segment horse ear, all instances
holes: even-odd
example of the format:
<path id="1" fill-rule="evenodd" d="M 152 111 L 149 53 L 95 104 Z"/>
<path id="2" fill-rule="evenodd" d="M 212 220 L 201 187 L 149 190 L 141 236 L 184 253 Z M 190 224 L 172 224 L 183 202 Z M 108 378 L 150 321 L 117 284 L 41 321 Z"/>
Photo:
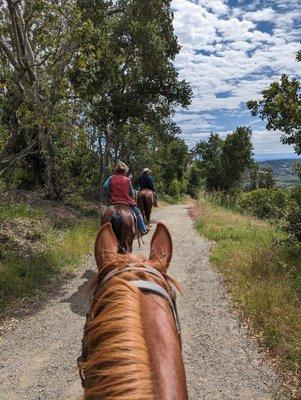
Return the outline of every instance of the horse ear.
<path id="1" fill-rule="evenodd" d="M 108 222 L 102 226 L 97 236 L 94 248 L 94 252 L 97 265 L 101 267 L 106 265 L 112 261 L 112 257 L 118 253 L 118 242 L 112 228 L 112 224 Z"/>
<path id="2" fill-rule="evenodd" d="M 155 260 L 160 261 L 164 266 L 165 270 L 167 269 L 171 260 L 172 256 L 172 241 L 171 236 L 167 228 L 163 223 L 159 222 L 157 225 L 156 230 L 153 236 L 151 241 L 150 260 Z"/>

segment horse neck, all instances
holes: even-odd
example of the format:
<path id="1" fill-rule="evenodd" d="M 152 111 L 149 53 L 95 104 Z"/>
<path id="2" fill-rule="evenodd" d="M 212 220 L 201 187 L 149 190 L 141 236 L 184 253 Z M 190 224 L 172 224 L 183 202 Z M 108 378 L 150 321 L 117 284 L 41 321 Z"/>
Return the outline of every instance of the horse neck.
<path id="1" fill-rule="evenodd" d="M 185 374 L 184 366 L 182 356 L 180 340 L 175 328 L 175 323 L 169 306 L 165 300 L 159 297 L 154 301 L 153 296 L 149 296 L 145 294 L 141 294 L 141 307 L 143 311 L 142 317 L 144 329 L 144 335 L 149 354 L 150 364 L 152 372 L 154 400 L 167 400 L 171 399 L 184 400 L 188 399 Z"/>

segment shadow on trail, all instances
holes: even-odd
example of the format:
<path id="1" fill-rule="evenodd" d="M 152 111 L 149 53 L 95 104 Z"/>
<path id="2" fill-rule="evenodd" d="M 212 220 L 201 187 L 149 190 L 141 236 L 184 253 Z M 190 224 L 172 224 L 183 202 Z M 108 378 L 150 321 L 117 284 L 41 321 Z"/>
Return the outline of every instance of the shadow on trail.
<path id="1" fill-rule="evenodd" d="M 89 309 L 90 304 L 93 297 L 93 290 L 91 290 L 91 283 L 94 279 L 96 275 L 97 275 L 95 271 L 90 270 L 86 270 L 82 276 L 82 278 L 88 279 L 82 285 L 78 286 L 77 291 L 75 292 L 68 298 L 61 300 L 61 303 L 70 303 L 70 308 L 73 313 L 83 316 L 85 316 Z"/>

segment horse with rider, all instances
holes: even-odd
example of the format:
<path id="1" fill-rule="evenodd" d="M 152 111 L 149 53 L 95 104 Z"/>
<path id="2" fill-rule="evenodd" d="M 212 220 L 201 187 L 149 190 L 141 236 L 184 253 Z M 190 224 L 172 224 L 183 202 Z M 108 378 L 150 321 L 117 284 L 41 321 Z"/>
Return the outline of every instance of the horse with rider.
<path id="1" fill-rule="evenodd" d="M 110 221 L 119 244 L 119 251 L 123 253 L 132 251 L 132 244 L 135 236 L 142 236 L 148 233 L 150 229 L 150 215 L 152 206 L 155 199 L 155 188 L 153 179 L 148 168 L 144 168 L 143 172 L 139 178 L 139 184 L 140 190 L 137 196 L 138 206 L 135 200 L 135 191 L 132 184 L 131 179 L 127 174 L 129 170 L 125 163 L 119 162 L 115 168 L 115 173 L 107 179 L 104 185 L 104 189 L 109 201 L 110 205 L 103 214 L 102 221 L 102 225 Z"/>

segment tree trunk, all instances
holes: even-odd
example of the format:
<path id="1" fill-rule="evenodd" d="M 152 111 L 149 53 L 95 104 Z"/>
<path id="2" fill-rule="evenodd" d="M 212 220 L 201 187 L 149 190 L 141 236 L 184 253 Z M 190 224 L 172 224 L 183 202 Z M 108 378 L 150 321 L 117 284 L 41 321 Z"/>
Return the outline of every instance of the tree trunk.
<path id="1" fill-rule="evenodd" d="M 54 200 L 59 200 L 62 196 L 62 184 L 59 178 L 58 167 L 54 147 L 52 140 L 51 135 L 47 128 L 41 128 L 40 133 L 40 141 L 42 153 L 42 157 L 44 161 L 45 167 L 45 182 L 44 184 L 47 191 L 47 198 Z"/>

